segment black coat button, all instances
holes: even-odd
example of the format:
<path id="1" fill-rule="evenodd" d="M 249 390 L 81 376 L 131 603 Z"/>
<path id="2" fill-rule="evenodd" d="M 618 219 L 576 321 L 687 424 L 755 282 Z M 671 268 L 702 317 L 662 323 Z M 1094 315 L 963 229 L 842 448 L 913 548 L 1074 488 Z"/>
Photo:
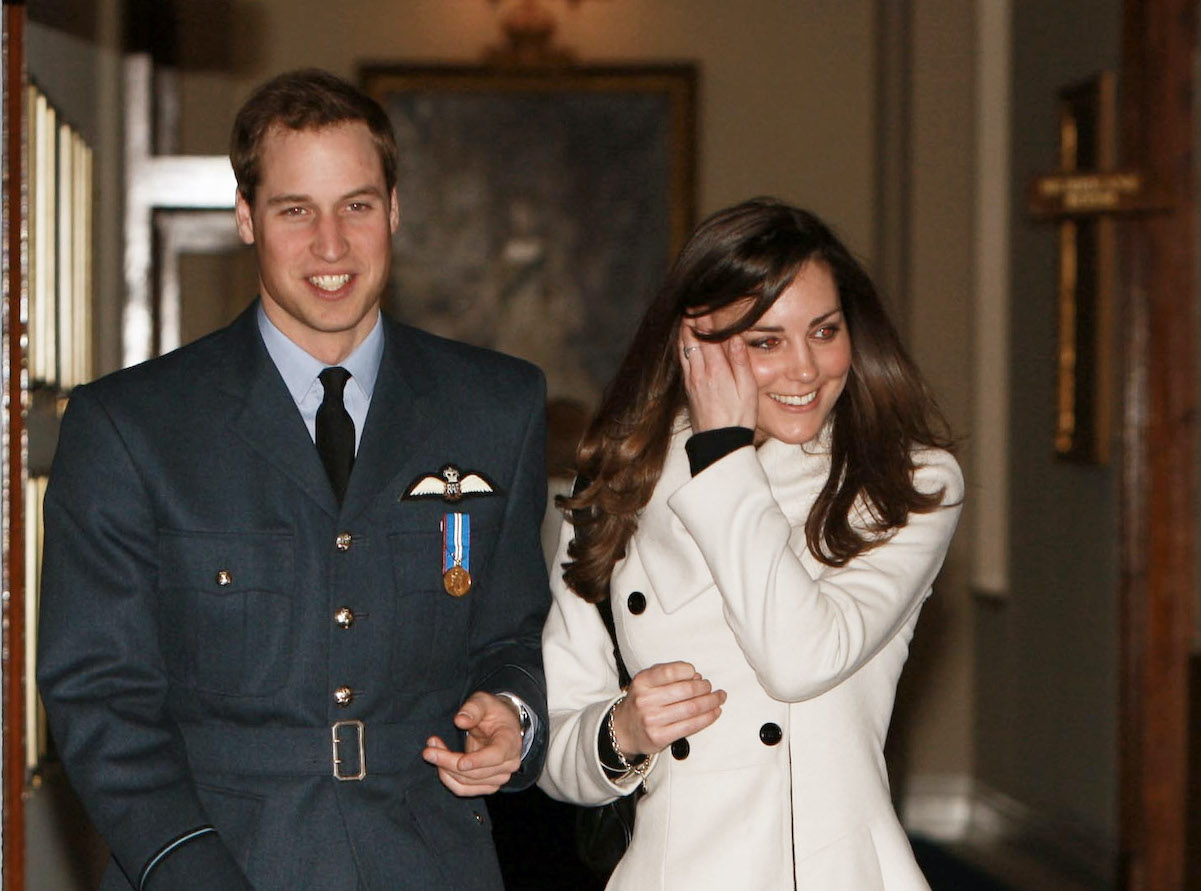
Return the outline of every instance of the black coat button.
<path id="1" fill-rule="evenodd" d="M 629 596 L 627 602 L 627 606 L 630 612 L 635 615 L 639 615 L 643 613 L 646 607 L 646 597 L 641 591 L 634 591 Z"/>
<path id="2" fill-rule="evenodd" d="M 682 738 L 673 742 L 670 746 L 672 755 L 676 760 L 684 760 L 690 755 L 690 744 L 687 738 Z"/>
<path id="3" fill-rule="evenodd" d="M 781 740 L 783 735 L 780 726 L 772 722 L 769 722 L 762 725 L 759 731 L 759 738 L 765 745 L 772 746 L 778 744 Z"/>

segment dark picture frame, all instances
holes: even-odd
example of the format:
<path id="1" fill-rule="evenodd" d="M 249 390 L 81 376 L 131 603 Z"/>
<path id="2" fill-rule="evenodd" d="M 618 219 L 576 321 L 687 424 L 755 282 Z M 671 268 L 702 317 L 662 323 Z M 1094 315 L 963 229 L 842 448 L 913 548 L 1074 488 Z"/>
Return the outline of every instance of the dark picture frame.
<path id="1" fill-rule="evenodd" d="M 395 241 L 390 310 L 396 317 L 443 335 L 512 353 L 537 363 L 547 373 L 549 398 L 594 407 L 631 337 L 635 325 L 694 222 L 697 69 L 691 65 L 500 69 L 468 65 L 363 65 L 359 72 L 363 88 L 383 105 L 396 129 L 400 150 L 398 185 L 401 223 Z"/>

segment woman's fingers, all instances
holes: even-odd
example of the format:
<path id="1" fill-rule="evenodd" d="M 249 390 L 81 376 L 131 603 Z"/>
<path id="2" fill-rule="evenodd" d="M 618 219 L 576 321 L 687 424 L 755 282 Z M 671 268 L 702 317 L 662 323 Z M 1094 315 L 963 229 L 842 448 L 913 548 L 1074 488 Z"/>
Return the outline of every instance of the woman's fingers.
<path id="1" fill-rule="evenodd" d="M 720 714 L 721 707 L 727 699 L 724 691 L 713 691 L 699 696 L 674 702 L 669 705 L 638 714 L 641 732 L 649 744 L 645 749 L 657 752 L 677 739 L 695 732 L 713 723 Z"/>
<path id="2" fill-rule="evenodd" d="M 650 735 L 655 745 L 661 750 L 677 740 L 694 734 L 714 723 L 721 716 L 721 706 L 705 710 L 694 716 L 659 728 L 655 728 Z"/>
<path id="3" fill-rule="evenodd" d="M 623 751 L 652 753 L 659 751 L 674 740 L 710 725 L 716 720 L 726 699 L 726 692 L 713 690 L 711 682 L 701 676 L 690 663 L 672 662 L 653 666 L 638 673 L 629 686 L 626 697 L 615 716 L 615 726 Z"/>
<path id="4" fill-rule="evenodd" d="M 712 330 L 711 322 L 706 316 L 681 325 L 679 339 L 683 383 L 689 402 L 690 417 L 695 433 L 734 425 L 754 428 L 757 417 L 757 388 L 751 370 L 745 342 L 738 335 L 719 342 L 704 341 L 700 336 Z"/>
<path id="5" fill-rule="evenodd" d="M 632 679 L 631 688 L 660 686 L 680 681 L 694 679 L 700 679 L 700 675 L 692 664 L 682 661 L 675 661 L 667 663 L 658 663 L 641 671 Z"/>

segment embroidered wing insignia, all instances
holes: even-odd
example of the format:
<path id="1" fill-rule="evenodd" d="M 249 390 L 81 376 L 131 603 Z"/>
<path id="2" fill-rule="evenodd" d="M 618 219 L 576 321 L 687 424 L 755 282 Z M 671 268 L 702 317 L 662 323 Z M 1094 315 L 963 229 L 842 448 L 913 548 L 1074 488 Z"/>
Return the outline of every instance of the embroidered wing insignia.
<path id="1" fill-rule="evenodd" d="M 400 498 L 440 498 L 449 503 L 455 503 L 467 496 L 495 495 L 495 487 L 478 471 L 469 471 L 465 473 L 453 464 L 447 464 L 440 470 L 438 475 L 428 474 L 421 476 L 410 486 Z"/>

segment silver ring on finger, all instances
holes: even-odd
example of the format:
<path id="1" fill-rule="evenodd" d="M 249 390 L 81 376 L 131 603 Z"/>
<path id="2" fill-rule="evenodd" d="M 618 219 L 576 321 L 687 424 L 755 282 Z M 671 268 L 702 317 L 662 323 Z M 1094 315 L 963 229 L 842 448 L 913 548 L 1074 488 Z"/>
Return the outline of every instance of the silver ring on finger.
<path id="1" fill-rule="evenodd" d="M 689 359 L 690 353 L 699 349 L 699 346 L 686 346 L 683 350 L 683 356 L 685 360 Z"/>

